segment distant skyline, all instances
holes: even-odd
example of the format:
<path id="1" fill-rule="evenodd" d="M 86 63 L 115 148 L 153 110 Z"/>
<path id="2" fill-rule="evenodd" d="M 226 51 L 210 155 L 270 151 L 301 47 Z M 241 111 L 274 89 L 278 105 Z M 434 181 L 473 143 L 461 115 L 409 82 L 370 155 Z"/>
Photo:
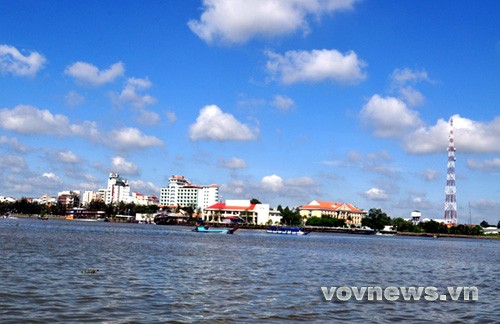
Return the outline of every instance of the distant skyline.
<path id="1" fill-rule="evenodd" d="M 64 190 L 96 190 L 105 186 L 110 171 L 129 179 L 131 189 L 145 194 L 158 193 L 172 175 L 182 175 L 195 184 L 219 184 L 222 199 L 258 199 L 273 206 L 299 206 L 315 199 L 351 203 L 362 209 L 380 208 L 392 217 L 409 217 L 412 210 L 422 210 L 422 218 L 443 218 L 446 177 L 449 121 L 453 117 L 455 130 L 458 223 L 469 223 L 469 203 L 474 224 L 484 220 L 496 225 L 500 217 L 500 43 L 499 1 L 446 1 L 428 2 L 349 0 L 230 0 L 122 2 L 118 1 L 0 1 L 0 196 L 35 197 Z"/>

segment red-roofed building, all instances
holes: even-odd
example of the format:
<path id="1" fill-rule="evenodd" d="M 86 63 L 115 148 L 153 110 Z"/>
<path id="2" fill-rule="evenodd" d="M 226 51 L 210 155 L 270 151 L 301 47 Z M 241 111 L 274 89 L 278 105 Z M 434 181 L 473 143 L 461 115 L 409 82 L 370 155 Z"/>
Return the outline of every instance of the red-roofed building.
<path id="1" fill-rule="evenodd" d="M 213 223 L 234 223 L 241 222 L 251 224 L 256 224 L 263 225 L 271 223 L 272 224 L 276 224 L 281 222 L 281 215 L 279 211 L 270 209 L 268 204 L 251 204 L 249 200 L 228 200 L 224 203 L 217 203 L 208 207 L 204 208 L 203 218 L 206 222 Z"/>
<path id="2" fill-rule="evenodd" d="M 361 225 L 362 218 L 364 218 L 367 214 L 367 212 L 360 209 L 351 204 L 346 203 L 330 202 L 314 200 L 309 203 L 305 205 L 299 207 L 299 212 L 302 218 L 306 219 L 312 217 L 328 217 L 346 220 L 346 224 L 351 225 Z"/>

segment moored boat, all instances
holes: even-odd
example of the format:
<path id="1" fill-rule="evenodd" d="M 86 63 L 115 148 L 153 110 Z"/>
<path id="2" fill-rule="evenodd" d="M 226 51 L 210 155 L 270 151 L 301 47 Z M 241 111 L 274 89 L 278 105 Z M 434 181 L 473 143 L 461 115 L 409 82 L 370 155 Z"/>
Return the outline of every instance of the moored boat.
<path id="1" fill-rule="evenodd" d="M 303 228 L 295 227 L 275 226 L 271 226 L 267 228 L 267 233 L 275 234 L 296 235 L 306 235 L 310 233 L 311 232 L 306 231 L 305 232 Z"/>
<path id="2" fill-rule="evenodd" d="M 237 227 L 231 228 L 211 228 L 207 226 L 196 226 L 195 229 L 193 229 L 194 232 L 205 233 L 214 233 L 233 234 L 238 229 Z"/>

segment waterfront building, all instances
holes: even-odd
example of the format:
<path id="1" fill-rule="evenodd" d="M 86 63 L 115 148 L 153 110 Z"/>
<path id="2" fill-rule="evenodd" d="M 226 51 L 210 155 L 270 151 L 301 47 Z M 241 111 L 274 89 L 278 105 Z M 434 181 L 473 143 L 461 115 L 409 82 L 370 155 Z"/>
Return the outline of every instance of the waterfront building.
<path id="1" fill-rule="evenodd" d="M 115 173 L 110 173 L 107 186 L 105 202 L 107 204 L 117 203 L 121 202 L 128 203 L 132 202 L 132 198 L 130 192 L 130 187 L 127 179 L 121 177 Z"/>
<path id="2" fill-rule="evenodd" d="M 133 192 L 132 195 L 133 203 L 137 205 L 153 205 L 158 204 L 158 200 L 157 196 L 153 194 L 151 195 L 145 195 L 137 192 Z"/>
<path id="3" fill-rule="evenodd" d="M 67 209 L 75 207 L 78 207 L 80 204 L 80 191 L 63 191 L 58 193 L 57 202 L 58 204 L 63 206 Z"/>
<path id="4" fill-rule="evenodd" d="M 411 220 L 410 220 L 414 225 L 418 225 L 420 222 L 421 216 L 421 212 L 417 210 L 415 210 L 411 212 Z"/>
<path id="5" fill-rule="evenodd" d="M 11 197 L 4 196 L 0 196 L 0 202 L 5 202 L 12 203 L 16 201 L 17 200 Z"/>
<path id="6" fill-rule="evenodd" d="M 347 225 L 361 225 L 362 219 L 367 216 L 367 212 L 360 209 L 349 203 L 330 202 L 324 201 L 314 200 L 309 203 L 305 205 L 298 207 L 300 216 L 305 220 L 311 217 L 328 217 L 340 219 L 344 219 Z"/>
<path id="7" fill-rule="evenodd" d="M 207 185 L 195 185 L 191 183 L 184 177 L 180 175 L 173 175 L 169 180 L 168 187 L 161 188 L 159 204 L 163 206 L 175 207 L 179 206 L 183 207 L 203 208 L 216 204 L 219 200 L 219 186 L 215 184 Z"/>
<path id="8" fill-rule="evenodd" d="M 45 194 L 41 196 L 41 197 L 36 200 L 39 204 L 48 205 L 55 204 L 57 203 L 57 199 L 56 197 L 52 197 L 47 194 Z"/>
<path id="9" fill-rule="evenodd" d="M 224 203 L 220 202 L 205 208 L 203 214 L 203 219 L 208 222 L 213 223 L 227 223 L 242 222 L 256 225 L 277 224 L 281 223 L 281 213 L 277 210 L 272 210 L 269 208 L 269 204 L 251 204 L 250 200 L 227 200 Z"/>

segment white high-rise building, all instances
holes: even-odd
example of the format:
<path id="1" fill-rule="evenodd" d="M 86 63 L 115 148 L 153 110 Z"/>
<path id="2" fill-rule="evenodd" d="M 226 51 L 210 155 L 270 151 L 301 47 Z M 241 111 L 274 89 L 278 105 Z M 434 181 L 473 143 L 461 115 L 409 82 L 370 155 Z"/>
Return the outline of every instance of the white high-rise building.
<path id="1" fill-rule="evenodd" d="M 219 186 L 215 184 L 205 186 L 192 184 L 185 178 L 179 175 L 170 176 L 168 187 L 161 188 L 160 199 L 160 205 L 167 206 L 175 206 L 199 208 L 203 209 L 216 203 L 219 201 Z"/>
<path id="2" fill-rule="evenodd" d="M 130 192 L 130 187 L 127 179 L 121 178 L 118 174 L 114 173 L 110 173 L 107 187 L 105 203 L 107 204 L 123 202 L 128 203 L 132 201 L 132 198 Z"/>

